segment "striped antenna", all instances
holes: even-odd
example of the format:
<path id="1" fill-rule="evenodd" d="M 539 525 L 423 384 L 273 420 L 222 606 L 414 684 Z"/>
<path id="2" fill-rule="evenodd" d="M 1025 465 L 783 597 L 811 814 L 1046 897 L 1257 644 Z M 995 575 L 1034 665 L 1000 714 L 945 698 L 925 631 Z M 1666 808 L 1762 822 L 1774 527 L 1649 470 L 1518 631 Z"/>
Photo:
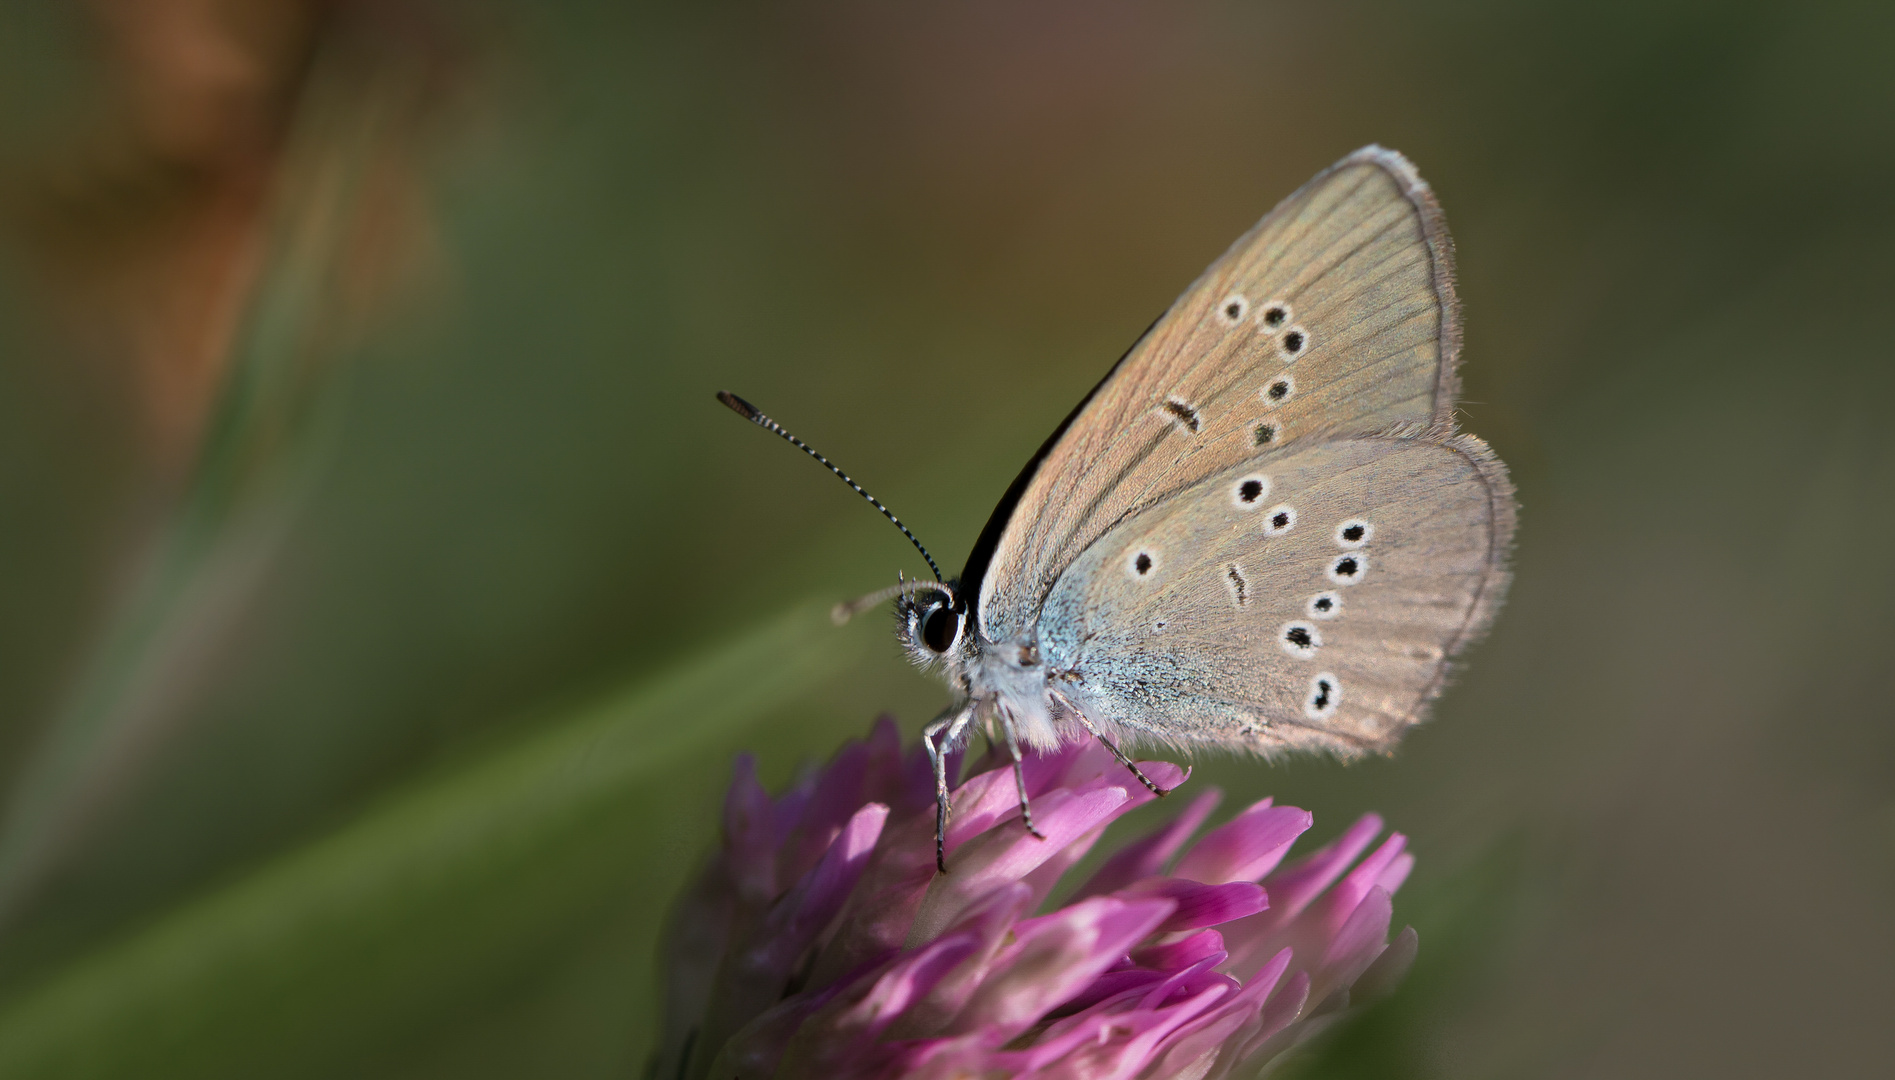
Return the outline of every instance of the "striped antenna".
<path id="1" fill-rule="evenodd" d="M 815 459 L 865 499 L 901 531 L 919 552 L 929 566 L 937 582 L 943 581 L 939 567 L 928 551 L 907 527 L 882 503 L 821 454 L 742 398 L 725 391 L 718 391 L 717 399 L 742 417 L 777 435 Z"/>

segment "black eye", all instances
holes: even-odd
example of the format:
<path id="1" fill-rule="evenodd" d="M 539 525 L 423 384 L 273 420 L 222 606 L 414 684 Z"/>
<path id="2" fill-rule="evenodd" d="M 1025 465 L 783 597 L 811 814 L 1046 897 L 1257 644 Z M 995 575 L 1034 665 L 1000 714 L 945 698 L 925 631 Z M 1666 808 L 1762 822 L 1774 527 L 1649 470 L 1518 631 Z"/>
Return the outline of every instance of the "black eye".
<path id="1" fill-rule="evenodd" d="M 924 645 L 934 652 L 944 654 L 951 648 L 958 633 L 960 617 L 953 609 L 945 605 L 938 605 L 927 614 L 922 623 L 921 637 Z"/>

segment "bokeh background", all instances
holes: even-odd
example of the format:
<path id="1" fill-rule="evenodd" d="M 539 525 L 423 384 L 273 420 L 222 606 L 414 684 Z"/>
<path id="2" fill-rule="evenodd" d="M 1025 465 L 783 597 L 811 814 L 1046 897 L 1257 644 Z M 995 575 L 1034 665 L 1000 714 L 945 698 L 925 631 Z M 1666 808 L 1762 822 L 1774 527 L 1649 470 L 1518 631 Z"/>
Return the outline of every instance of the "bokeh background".
<path id="1" fill-rule="evenodd" d="M 640 1076 L 656 1015 L 653 955 L 667 901 L 709 846 L 732 755 L 749 749 L 776 783 L 889 709 L 914 731 L 946 693 L 905 666 L 880 617 L 833 629 L 825 608 L 919 567 L 899 535 L 810 463 L 715 405 L 714 389 L 743 392 L 846 466 L 956 566 L 1017 466 L 1148 321 L 1250 222 L 1326 163 L 1371 140 L 1409 153 L 1439 192 L 1458 242 L 1467 324 L 1465 421 L 1512 465 L 1523 507 L 1515 589 L 1494 633 L 1398 757 L 1356 766 L 1203 761 L 1195 781 L 1311 807 L 1324 836 L 1371 808 L 1408 833 L 1421 862 L 1396 911 L 1421 932 L 1421 960 L 1405 988 L 1299 1064 L 1310 1077 L 1886 1076 L 1895 1048 L 1895 745 L 1891 286 L 1895 286 L 1895 9 L 1887 5 L 1699 3 L 660 5 L 189 0 L 4 3 L 0 18 L 0 1074 L 11 1076 Z"/>

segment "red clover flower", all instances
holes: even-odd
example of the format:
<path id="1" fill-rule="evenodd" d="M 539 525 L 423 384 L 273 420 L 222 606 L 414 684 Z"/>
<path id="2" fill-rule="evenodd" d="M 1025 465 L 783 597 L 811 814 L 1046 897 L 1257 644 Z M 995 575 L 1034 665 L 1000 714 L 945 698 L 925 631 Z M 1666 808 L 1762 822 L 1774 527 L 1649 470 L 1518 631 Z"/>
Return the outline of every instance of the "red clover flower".
<path id="1" fill-rule="evenodd" d="M 1383 823 L 1367 814 L 1330 844 L 1282 867 L 1288 848 L 1313 822 L 1308 812 L 1261 801 L 1190 843 L 1220 798 L 1215 790 L 1199 795 L 1173 821 L 1123 847 L 1053 907 L 1047 900 L 1114 819 L 1153 796 L 1100 745 L 1080 742 L 1026 758 L 1025 775 L 1042 840 L 1023 828 L 1008 764 L 994 757 L 955 791 L 944 875 L 934 865 L 932 781 L 926 756 L 918 746 L 904 755 L 895 726 L 886 719 L 778 798 L 759 786 L 751 759 L 741 758 L 726 802 L 723 848 L 680 904 L 667 943 L 667 1013 L 652 1076 L 662 1078 L 1124 1078 L 1210 1078 L 1254 1075 L 1362 998 L 1391 988 L 1415 957 L 1412 928 L 1389 940 L 1392 895 L 1414 864 L 1399 833 L 1369 851 Z M 1177 765 L 1155 761 L 1140 766 L 1161 787 L 1185 780 Z"/>

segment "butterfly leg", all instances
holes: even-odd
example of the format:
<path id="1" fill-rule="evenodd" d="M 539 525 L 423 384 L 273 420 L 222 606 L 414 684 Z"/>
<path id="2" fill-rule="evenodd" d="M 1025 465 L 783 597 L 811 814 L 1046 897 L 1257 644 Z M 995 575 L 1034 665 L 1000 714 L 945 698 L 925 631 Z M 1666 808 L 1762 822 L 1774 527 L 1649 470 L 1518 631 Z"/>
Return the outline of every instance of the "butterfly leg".
<path id="1" fill-rule="evenodd" d="M 1011 715 L 1002 710 L 1002 724 L 1009 753 L 1024 824 L 1028 832 L 1037 838 L 1044 840 L 1045 836 L 1034 824 L 1023 771 L 1023 760 L 1018 738 Z"/>
<path id="2" fill-rule="evenodd" d="M 946 754 L 974 716 L 975 704 L 970 701 L 959 713 L 945 714 L 923 729 L 922 741 L 933 767 L 937 805 L 936 850 L 938 871 L 946 873 L 944 850 L 945 833 L 951 810 L 946 773 Z"/>
<path id="3" fill-rule="evenodd" d="M 1149 790 L 1159 797 L 1167 796 L 1172 789 L 1159 787 L 1140 770 L 1137 765 L 1124 754 L 1121 749 L 1104 735 L 1081 710 L 1076 707 L 1063 695 L 1056 691 L 1051 694 L 1063 708 L 1074 717 L 1122 764 Z"/>

